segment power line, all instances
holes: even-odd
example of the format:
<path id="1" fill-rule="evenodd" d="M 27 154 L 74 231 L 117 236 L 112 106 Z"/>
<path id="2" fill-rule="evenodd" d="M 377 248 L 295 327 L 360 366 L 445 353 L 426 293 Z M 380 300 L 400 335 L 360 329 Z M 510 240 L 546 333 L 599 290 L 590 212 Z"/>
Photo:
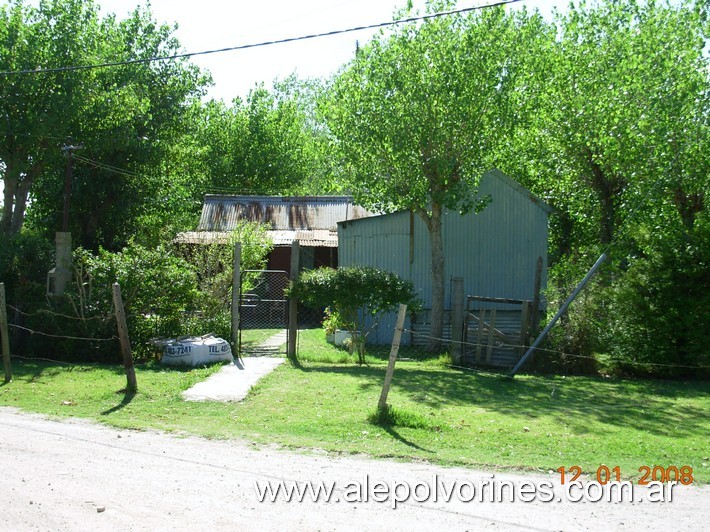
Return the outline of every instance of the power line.
<path id="1" fill-rule="evenodd" d="M 75 159 L 86 164 L 95 168 L 103 170 L 128 177 L 135 178 L 141 178 L 145 177 L 144 175 L 137 173 L 104 163 L 87 158 L 82 156 L 74 155 Z"/>
<path id="2" fill-rule="evenodd" d="M 13 71 L 0 71 L 0 75 L 7 76 L 12 75 L 31 74 L 54 73 L 104 68 L 173 60 L 248 49 L 326 37 L 367 30 L 383 28 L 393 26 L 471 12 L 486 8 L 502 6 L 520 2 L 524 0 L 501 0 L 494 3 L 417 16 L 386 22 L 348 28 L 319 33 L 279 39 L 204 51 L 183 53 L 166 56 L 158 56 L 147 58 L 83 65 L 79 65 L 42 69 L 44 68 Z"/>

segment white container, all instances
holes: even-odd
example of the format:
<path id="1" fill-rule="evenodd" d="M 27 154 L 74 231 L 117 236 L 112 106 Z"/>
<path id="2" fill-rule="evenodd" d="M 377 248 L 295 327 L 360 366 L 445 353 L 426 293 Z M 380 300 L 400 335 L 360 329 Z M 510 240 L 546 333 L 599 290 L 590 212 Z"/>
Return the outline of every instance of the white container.
<path id="1" fill-rule="evenodd" d="M 343 346 L 346 341 L 351 339 L 352 335 L 350 331 L 338 329 L 336 329 L 334 336 L 334 345 L 339 346 Z"/>
<path id="2" fill-rule="evenodd" d="M 161 363 L 168 365 L 179 366 L 190 366 L 194 367 L 213 363 L 221 361 L 233 361 L 231 350 L 229 343 L 223 339 L 213 336 L 208 337 L 191 337 L 172 341 L 164 345 Z"/>

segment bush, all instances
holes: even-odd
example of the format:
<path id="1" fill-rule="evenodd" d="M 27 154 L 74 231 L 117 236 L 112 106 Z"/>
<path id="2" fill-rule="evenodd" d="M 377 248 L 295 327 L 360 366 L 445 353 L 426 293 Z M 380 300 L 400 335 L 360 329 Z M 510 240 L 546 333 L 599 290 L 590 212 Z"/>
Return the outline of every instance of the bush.
<path id="1" fill-rule="evenodd" d="M 368 315 L 375 318 L 374 323 L 385 313 L 392 311 L 401 303 L 416 307 L 419 303 L 415 295 L 412 283 L 404 280 L 393 273 L 369 267 L 346 267 L 337 269 L 329 268 L 321 268 L 301 273 L 297 282 L 289 291 L 288 296 L 296 298 L 306 306 L 313 308 L 330 307 L 337 315 L 338 323 L 343 325 L 352 335 L 352 350 L 357 348 L 359 364 L 364 363 L 366 338 L 373 326 L 366 330 L 365 319 Z"/>
<path id="2" fill-rule="evenodd" d="M 116 325 L 113 307 L 113 283 L 118 282 L 121 289 L 134 355 L 138 358 L 148 355 L 153 349 L 149 343 L 150 339 L 157 336 L 174 336 L 186 334 L 185 320 L 195 309 L 199 297 L 195 274 L 189 264 L 171 254 L 166 248 L 148 249 L 138 245 L 132 245 L 117 253 L 100 250 L 97 256 L 81 248 L 75 250 L 73 260 L 74 282 L 68 287 L 64 298 L 46 301 L 32 300 L 32 312 L 27 316 L 25 326 L 40 333 L 25 338 L 24 350 L 33 354 L 71 361 L 120 362 Z"/>
<path id="3" fill-rule="evenodd" d="M 0 282 L 5 283 L 6 297 L 8 304 L 18 307 L 29 301 L 41 301 L 45 299 L 47 273 L 53 266 L 54 244 L 41 235 L 30 232 L 23 232 L 19 234 L 9 235 L 0 234 Z"/>
<path id="4" fill-rule="evenodd" d="M 611 298 L 613 320 L 610 325 L 609 361 L 616 370 L 628 373 L 668 377 L 707 377 L 710 361 L 707 336 L 710 327 L 710 225 L 706 219 L 699 218 L 694 228 L 689 231 L 679 229 L 674 233 L 668 229 L 663 235 L 651 230 L 643 230 L 637 236 L 642 252 L 631 263 L 627 271 L 614 283 Z"/>
<path id="5" fill-rule="evenodd" d="M 181 246 L 178 251 L 183 259 L 190 263 L 196 272 L 198 277 L 200 291 L 207 300 L 206 305 L 212 307 L 213 305 L 226 307 L 230 304 L 233 272 L 233 255 L 235 245 L 238 241 L 241 245 L 241 260 L 240 267 L 242 271 L 263 269 L 266 265 L 266 259 L 273 246 L 263 225 L 252 222 L 239 222 L 236 227 L 228 236 L 225 241 L 219 241 L 204 245 L 190 246 Z M 250 292 L 255 276 L 250 275 L 242 275 L 242 293 Z"/>

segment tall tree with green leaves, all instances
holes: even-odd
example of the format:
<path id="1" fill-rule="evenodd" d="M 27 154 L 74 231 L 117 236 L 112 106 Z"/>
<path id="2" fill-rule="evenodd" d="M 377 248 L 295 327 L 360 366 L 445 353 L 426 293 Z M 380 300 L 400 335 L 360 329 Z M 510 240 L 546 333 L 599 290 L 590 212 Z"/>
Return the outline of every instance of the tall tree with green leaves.
<path id="1" fill-rule="evenodd" d="M 421 217 L 427 227 L 431 243 L 432 301 L 430 350 L 438 349 L 443 332 L 444 300 L 444 252 L 442 234 L 442 218 L 446 209 L 464 214 L 477 207 L 475 192 L 479 177 L 487 170 L 494 150 L 514 121 L 519 94 L 520 77 L 527 75 L 521 65 L 526 53 L 525 44 L 545 31 L 542 19 L 524 14 L 508 14 L 501 8 L 487 8 L 471 14 L 448 16 L 404 25 L 386 34 L 381 34 L 365 46 L 334 80 L 329 97 L 322 109 L 333 137 L 333 147 L 341 153 L 344 176 L 358 203 L 372 209 L 386 212 L 409 210 Z M 440 11 L 451 6 L 445 2 L 432 2 L 427 7 L 432 11 Z"/>
<path id="2" fill-rule="evenodd" d="M 588 303 L 596 306 L 593 320 L 580 320 L 579 344 L 589 342 L 587 356 L 601 350 L 635 358 L 658 359 L 667 365 L 699 351 L 696 331 L 707 329 L 707 315 L 697 312 L 708 289 L 702 275 L 708 211 L 706 198 L 710 168 L 710 59 L 707 53 L 709 8 L 707 2 L 662 3 L 654 1 L 626 0 L 572 5 L 555 19 L 559 32 L 538 57 L 542 82 L 524 88 L 530 107 L 529 120 L 520 124 L 511 140 L 499 154 L 499 165 L 518 177 L 557 208 L 552 220 L 554 246 L 552 278 L 564 297 L 601 250 L 610 249 L 613 265 Z M 666 272 L 657 267 L 665 262 Z M 683 275 L 670 275 L 670 269 Z"/>
<path id="3" fill-rule="evenodd" d="M 293 77 L 278 84 L 272 92 L 261 86 L 253 89 L 245 100 L 237 98 L 230 104 L 212 101 L 206 104 L 197 124 L 196 132 L 204 149 L 200 151 L 202 164 L 209 174 L 209 187 L 242 193 L 281 194 L 299 192 L 308 189 L 313 178 L 321 175 L 320 162 L 325 159 L 317 127 L 306 107 L 309 100 L 302 95 L 300 82 Z"/>
<path id="4" fill-rule="evenodd" d="M 111 15 L 101 17 L 94 1 L 62 0 L 44 0 L 35 8 L 25 6 L 18 0 L 2 12 L 1 29 L 5 31 L 7 46 L 3 48 L 3 70 L 13 71 L 41 69 L 45 71 L 3 75 L 2 89 L 7 93 L 0 101 L 0 112 L 6 116 L 6 141 L 3 152 L 5 192 L 3 228 L 16 232 L 21 228 L 28 196 L 32 194 L 31 219 L 36 226 L 51 231 L 60 227 L 65 164 L 60 149 L 66 141 L 83 145 L 74 160 L 70 229 L 85 247 L 119 247 L 144 226 L 146 218 L 163 204 L 168 191 L 162 163 L 185 128 L 185 117 L 190 101 L 200 96 L 207 80 L 199 70 L 185 60 L 150 61 L 157 56 L 169 56 L 179 51 L 179 44 L 172 36 L 173 28 L 157 25 L 148 9 L 138 8 L 122 21 Z M 80 67 L 116 62 L 124 64 L 113 66 L 46 71 L 51 68 Z M 22 163 L 15 172 L 8 171 L 18 158 Z M 33 37 L 13 37 L 13 33 Z"/>

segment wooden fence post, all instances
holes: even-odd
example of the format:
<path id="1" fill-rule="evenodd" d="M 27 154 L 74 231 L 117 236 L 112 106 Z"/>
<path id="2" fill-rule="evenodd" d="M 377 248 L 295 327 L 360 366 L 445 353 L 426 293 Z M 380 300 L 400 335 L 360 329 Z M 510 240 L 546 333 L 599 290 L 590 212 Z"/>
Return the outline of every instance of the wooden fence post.
<path id="1" fill-rule="evenodd" d="M 542 257 L 538 257 L 536 265 L 534 284 L 534 296 L 532 304 L 532 311 L 530 329 L 530 333 L 536 333 L 539 325 L 539 316 L 540 294 L 541 288 L 542 266 Z"/>
<path id="2" fill-rule="evenodd" d="M 298 316 L 297 307 L 298 303 L 295 298 L 289 298 L 288 316 L 287 357 L 293 363 L 297 362 L 296 346 L 297 344 Z M 298 279 L 300 264 L 300 246 L 298 240 L 293 240 L 291 250 L 290 280 L 291 287 Z"/>
<path id="3" fill-rule="evenodd" d="M 462 342 L 463 334 L 464 310 L 464 280 L 461 276 L 453 278 L 452 301 L 451 334 L 451 344 L 450 349 L 453 365 L 460 365 L 463 352 L 463 346 Z"/>
<path id="4" fill-rule="evenodd" d="M 10 351 L 7 314 L 6 306 L 5 287 L 4 283 L 0 283 L 0 338 L 2 342 L 2 352 L 5 383 L 12 381 L 12 369 L 10 357 Z"/>
<path id="5" fill-rule="evenodd" d="M 241 292 L 241 243 L 236 241 L 234 250 L 233 265 L 232 290 L 231 315 L 231 338 L 233 353 L 237 358 L 241 355 L 239 343 L 239 304 Z"/>
<path id="6" fill-rule="evenodd" d="M 122 300 L 120 286 L 118 283 L 113 283 L 113 300 L 115 308 L 118 331 L 124 366 L 126 372 L 127 382 L 126 393 L 135 393 L 137 390 L 137 384 L 134 365 L 133 364 L 132 352 L 128 332 L 124 308 Z"/>
<path id="7" fill-rule="evenodd" d="M 407 307 L 408 305 L 400 304 L 393 340 L 387 368 L 382 390 L 378 404 L 378 411 L 382 412 L 387 406 L 387 398 L 391 384 L 396 360 L 400 345 L 402 332 L 403 330 Z"/>

